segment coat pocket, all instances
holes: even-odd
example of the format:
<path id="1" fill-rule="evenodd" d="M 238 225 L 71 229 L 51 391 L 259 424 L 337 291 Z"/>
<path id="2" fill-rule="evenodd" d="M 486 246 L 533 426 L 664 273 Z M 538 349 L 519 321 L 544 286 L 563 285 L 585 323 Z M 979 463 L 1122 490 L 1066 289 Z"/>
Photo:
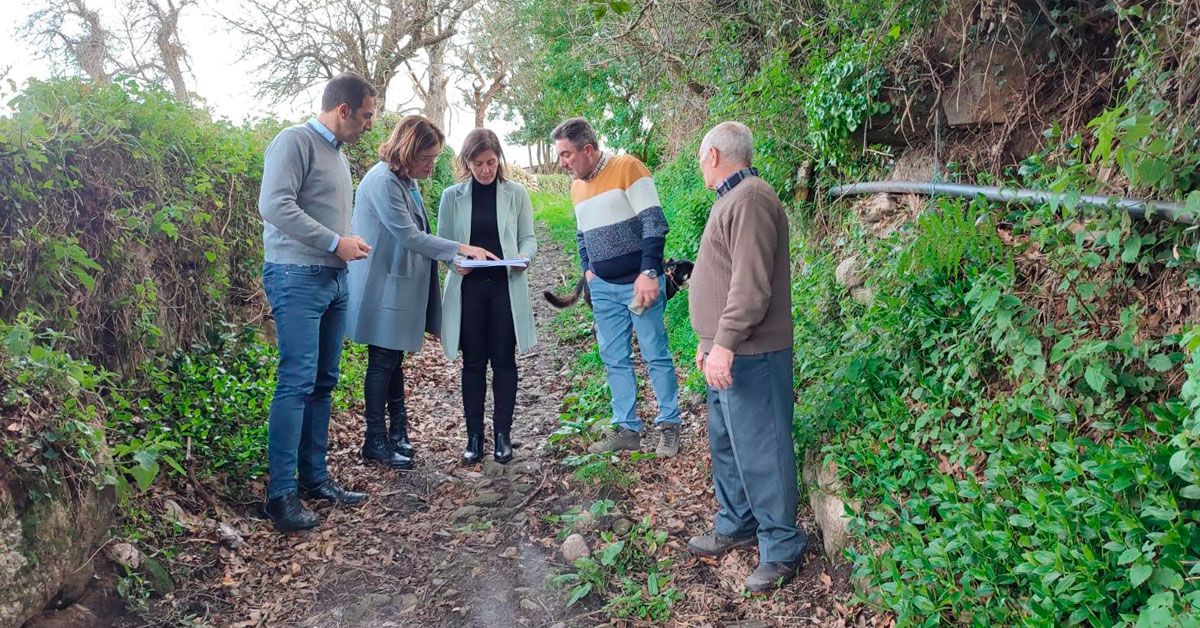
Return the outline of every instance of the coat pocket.
<path id="1" fill-rule="evenodd" d="M 381 308 L 404 311 L 414 309 L 416 301 L 419 295 L 419 277 L 409 276 L 389 273 L 386 277 L 381 296 Z"/>

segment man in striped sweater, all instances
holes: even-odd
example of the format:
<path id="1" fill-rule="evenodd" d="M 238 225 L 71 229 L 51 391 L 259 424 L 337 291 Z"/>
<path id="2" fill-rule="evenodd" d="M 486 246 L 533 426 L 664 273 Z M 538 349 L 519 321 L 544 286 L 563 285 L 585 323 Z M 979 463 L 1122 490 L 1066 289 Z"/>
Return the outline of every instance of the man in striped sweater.
<path id="1" fill-rule="evenodd" d="M 655 454 L 663 458 L 678 454 L 680 420 L 677 379 L 664 325 L 665 281 L 663 274 L 663 250 L 668 227 L 650 172 L 638 159 L 629 155 L 613 155 L 600 151 L 596 133 L 583 118 L 572 118 L 561 123 L 552 133 L 560 165 L 572 175 L 572 197 L 576 214 L 578 253 L 591 295 L 600 355 L 606 367 L 613 414 L 611 435 L 589 448 L 593 452 L 640 449 L 642 424 L 636 413 L 637 388 L 632 360 L 632 332 L 636 332 L 660 409 L 655 423 L 660 435 Z"/>

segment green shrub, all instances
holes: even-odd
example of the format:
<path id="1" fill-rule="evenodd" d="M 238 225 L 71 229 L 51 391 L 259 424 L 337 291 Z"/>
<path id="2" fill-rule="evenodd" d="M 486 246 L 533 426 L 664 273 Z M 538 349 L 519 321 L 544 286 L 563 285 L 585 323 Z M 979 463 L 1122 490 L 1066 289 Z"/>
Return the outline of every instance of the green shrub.
<path id="1" fill-rule="evenodd" d="M 12 320 L 18 312 L 29 310 L 72 339 L 68 352 L 89 357 L 111 371 L 126 372 L 149 356 L 201 340 L 218 321 L 243 321 L 258 302 L 262 227 L 256 211 L 262 149 L 277 127 L 272 123 L 249 129 L 211 121 L 206 114 L 176 102 L 161 90 L 140 87 L 133 82 L 101 86 L 74 81 L 34 82 L 12 101 L 13 114 L 0 120 L 0 205 L 0 318 Z"/>
<path id="2" fill-rule="evenodd" d="M 99 392 L 113 378 L 111 374 L 84 361 L 76 360 L 61 349 L 69 338 L 53 330 L 39 330 L 42 321 L 35 315 L 23 312 L 11 325 L 0 320 L 0 453 L 17 480 L 32 486 L 38 482 L 62 483 L 66 479 L 90 481 L 99 487 L 117 482 L 110 453 L 105 446 L 102 424 L 106 409 Z"/>
<path id="3" fill-rule="evenodd" d="M 705 188 L 697 163 L 698 143 L 692 148 L 686 149 L 677 157 L 655 173 L 654 177 L 660 200 L 670 228 L 665 249 L 665 256 L 695 260 L 704 226 L 716 195 Z"/>
<path id="4" fill-rule="evenodd" d="M 962 622 L 989 625 L 1135 622 L 1142 615 L 1173 609 L 1184 622 L 1195 609 L 1200 511 L 1188 447 L 1193 441 L 1184 426 L 1195 419 L 1168 377 L 1184 359 L 1178 335 L 1154 336 L 1141 332 L 1137 307 L 1110 308 L 1111 293 L 1132 285 L 1141 264 L 1160 255 L 1163 242 L 1119 217 L 1097 215 L 1088 226 L 1103 233 L 1117 232 L 1116 244 L 1079 241 L 1053 209 L 1042 208 L 1014 217 L 1014 233 L 1028 233 L 1061 273 L 1062 283 L 1029 285 L 1018 262 L 1023 251 L 1000 245 L 984 205 L 942 201 L 939 211 L 921 219 L 914 235 L 897 234 L 871 258 L 872 282 L 881 294 L 869 308 L 851 303 L 828 284 L 834 259 L 813 255 L 797 282 L 798 400 L 797 429 L 807 440 L 821 434 L 823 452 L 846 470 L 847 492 L 865 502 L 854 529 L 866 544 L 851 553 L 859 576 L 872 580 L 877 600 L 903 623 Z M 1048 321 L 1038 305 L 1053 299 L 1075 303 L 1062 309 L 1063 319 Z M 1132 238 L 1158 244 L 1123 258 L 1121 242 Z"/>
<path id="5" fill-rule="evenodd" d="M 886 74 L 880 66 L 870 64 L 871 53 L 876 52 L 865 39 L 849 39 L 841 50 L 823 62 L 812 74 L 813 78 L 803 97 L 805 118 L 807 122 L 808 142 L 816 154 L 821 156 L 822 165 L 845 165 L 851 158 L 847 139 L 873 115 L 887 113 L 889 105 L 878 98 Z"/>
<path id="6" fill-rule="evenodd" d="M 138 379 L 146 387 L 122 400 L 113 411 L 110 425 L 120 436 L 117 441 L 135 440 L 154 442 L 169 440 L 179 444 L 186 460 L 177 455 L 177 472 L 188 466 L 199 477 L 222 475 L 240 483 L 263 474 L 266 467 L 267 419 L 274 390 L 277 354 L 274 345 L 260 340 L 254 327 L 246 327 L 216 335 L 209 343 L 181 350 L 165 360 L 143 364 Z"/>

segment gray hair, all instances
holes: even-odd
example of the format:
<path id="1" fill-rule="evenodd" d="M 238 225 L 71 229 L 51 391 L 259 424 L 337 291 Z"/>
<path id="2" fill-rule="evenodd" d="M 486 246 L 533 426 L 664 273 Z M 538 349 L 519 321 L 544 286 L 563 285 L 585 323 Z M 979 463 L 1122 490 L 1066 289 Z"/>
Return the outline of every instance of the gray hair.
<path id="1" fill-rule="evenodd" d="M 715 148 L 720 154 L 722 158 L 748 166 L 752 165 L 753 147 L 753 139 L 750 129 L 742 123 L 733 121 L 727 121 L 718 124 L 709 131 L 703 138 L 700 149 L 701 159 L 706 154 L 709 148 Z"/>
<path id="2" fill-rule="evenodd" d="M 596 133 L 590 125 L 584 118 L 576 117 L 564 121 L 554 128 L 551 134 L 551 138 L 556 141 L 562 139 L 566 139 L 573 145 L 576 150 L 581 150 L 590 143 L 598 152 L 600 148 Z"/>

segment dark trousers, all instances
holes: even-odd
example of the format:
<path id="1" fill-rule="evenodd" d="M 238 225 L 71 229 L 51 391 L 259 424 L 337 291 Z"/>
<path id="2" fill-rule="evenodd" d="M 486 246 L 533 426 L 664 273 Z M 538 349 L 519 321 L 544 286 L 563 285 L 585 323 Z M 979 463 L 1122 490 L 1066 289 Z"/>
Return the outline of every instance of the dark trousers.
<path id="1" fill-rule="evenodd" d="M 463 401 L 468 433 L 482 434 L 484 430 L 483 419 L 486 384 L 486 372 L 489 362 L 492 368 L 493 418 L 494 432 L 510 432 L 513 418 L 518 380 L 515 357 L 516 340 L 507 281 L 492 279 L 472 279 L 467 275 L 462 284 L 462 311 L 460 343 L 463 358 L 462 385 Z"/>
<path id="2" fill-rule="evenodd" d="M 368 362 L 364 384 L 366 432 L 368 437 L 387 434 L 385 411 L 391 414 L 392 420 L 396 421 L 399 413 L 405 402 L 403 363 L 404 352 L 368 344 Z"/>
<path id="3" fill-rule="evenodd" d="M 757 533 L 761 560 L 765 562 L 795 562 L 802 554 L 808 538 L 796 523 L 798 495 L 796 477 L 796 462 L 792 429 L 792 349 L 768 353 L 735 356 L 731 370 L 733 387 L 723 390 L 708 387 L 708 429 L 715 493 L 720 509 L 717 514 L 715 530 L 718 534 L 741 537 Z"/>

